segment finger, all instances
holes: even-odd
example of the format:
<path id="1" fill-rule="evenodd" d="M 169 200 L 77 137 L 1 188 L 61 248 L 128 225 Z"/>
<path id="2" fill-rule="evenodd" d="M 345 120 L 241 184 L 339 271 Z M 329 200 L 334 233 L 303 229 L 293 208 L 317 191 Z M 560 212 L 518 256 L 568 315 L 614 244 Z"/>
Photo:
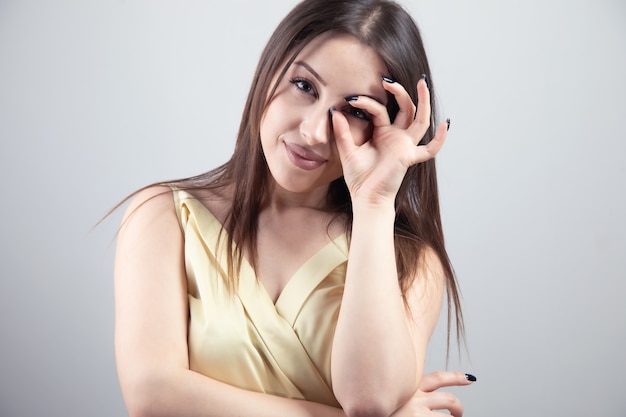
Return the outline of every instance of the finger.
<path id="1" fill-rule="evenodd" d="M 423 399 L 423 404 L 431 410 L 448 410 L 452 416 L 457 417 L 462 417 L 463 411 L 463 406 L 460 400 L 454 394 L 447 392 L 435 392 L 430 394 Z"/>
<path id="2" fill-rule="evenodd" d="M 369 116 L 374 127 L 388 126 L 391 124 L 388 112 L 386 106 L 371 98 L 366 96 L 352 96 L 345 99 L 348 104 L 354 108 L 364 110 Z"/>
<path id="3" fill-rule="evenodd" d="M 411 125 L 416 114 L 416 107 L 406 89 L 400 84 L 389 78 L 383 78 L 383 88 L 384 88 L 393 95 L 398 105 L 399 109 L 394 121 L 394 125 L 402 128 L 406 128 Z"/>
<path id="4" fill-rule="evenodd" d="M 335 142 L 340 156 L 340 158 L 350 153 L 356 146 L 353 139 L 348 122 L 343 114 L 334 108 L 331 108 L 330 113 Z"/>
<path id="5" fill-rule="evenodd" d="M 415 115 L 415 119 L 411 124 L 408 129 L 411 133 L 413 137 L 420 141 L 430 126 L 431 115 L 430 94 L 428 87 L 424 78 L 423 78 L 418 81 L 417 88 L 418 98 L 417 109 Z"/>
<path id="6" fill-rule="evenodd" d="M 443 387 L 460 386 L 471 385 L 475 380 L 474 376 L 460 372 L 439 371 L 427 374 L 423 376 L 420 386 L 420 390 L 426 392 L 432 392 Z"/>
<path id="7" fill-rule="evenodd" d="M 422 411 L 414 415 L 424 415 L 440 416 L 442 413 L 437 412 L 437 410 L 448 410 L 450 414 L 456 417 L 462 417 L 463 413 L 463 406 L 460 400 L 454 394 L 447 392 L 438 392 L 426 393 L 418 391 L 411 400 L 411 406 L 415 407 L 415 411 Z M 425 414 L 424 409 L 430 410 Z"/>
<path id="8" fill-rule="evenodd" d="M 443 145 L 447 136 L 447 122 L 442 122 L 438 127 L 435 135 L 428 144 L 415 146 L 411 159 L 411 164 L 415 164 L 427 161 L 435 157 Z"/>

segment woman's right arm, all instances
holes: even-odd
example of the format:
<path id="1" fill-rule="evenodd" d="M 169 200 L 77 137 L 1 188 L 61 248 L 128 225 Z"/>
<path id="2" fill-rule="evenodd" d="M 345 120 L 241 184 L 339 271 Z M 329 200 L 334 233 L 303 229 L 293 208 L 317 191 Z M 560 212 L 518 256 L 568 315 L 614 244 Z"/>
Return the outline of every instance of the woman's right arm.
<path id="1" fill-rule="evenodd" d="M 313 416 L 344 417 L 344 413 L 339 409 L 319 404 L 248 391 L 231 386 L 189 370 L 187 339 L 188 311 L 183 249 L 183 237 L 176 213 L 171 192 L 168 187 L 152 187 L 139 193 L 132 201 L 124 216 L 117 243 L 115 266 L 115 349 L 119 380 L 130 417 L 163 416 L 173 417 L 250 416 L 258 417 L 269 416 Z"/>

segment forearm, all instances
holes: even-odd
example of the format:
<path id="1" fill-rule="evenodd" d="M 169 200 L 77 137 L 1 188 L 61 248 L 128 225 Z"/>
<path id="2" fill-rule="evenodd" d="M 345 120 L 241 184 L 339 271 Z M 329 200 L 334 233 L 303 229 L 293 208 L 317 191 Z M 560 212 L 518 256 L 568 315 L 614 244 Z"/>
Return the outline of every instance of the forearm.
<path id="1" fill-rule="evenodd" d="M 395 213 L 393 205 L 371 207 L 355 205 L 350 249 L 344 293 L 333 345 L 332 369 L 333 387 L 338 400 L 347 411 L 349 403 L 363 406 L 372 400 L 373 407 L 393 410 L 404 403 L 416 390 L 418 382 L 415 350 L 407 324 L 406 312 L 397 278 L 394 244 L 394 227 Z"/>
<path id="2" fill-rule="evenodd" d="M 138 378 L 132 383 L 127 379 L 122 389 L 130 417 L 226 417 L 230 416 L 245 417 L 281 417 L 346 417 L 340 409 L 321 404 L 269 395 L 240 389 L 185 369 L 174 369 L 176 370 L 151 372 L 142 378 Z"/>

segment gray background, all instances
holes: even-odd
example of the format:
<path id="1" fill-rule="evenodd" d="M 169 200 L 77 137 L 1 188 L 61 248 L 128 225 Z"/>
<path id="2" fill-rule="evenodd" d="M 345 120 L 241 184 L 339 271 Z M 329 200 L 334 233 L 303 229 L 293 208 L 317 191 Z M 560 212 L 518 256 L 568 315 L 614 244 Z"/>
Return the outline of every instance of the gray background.
<path id="1" fill-rule="evenodd" d="M 626 138 L 626 4 L 623 0 L 469 1 L 405 0 L 423 30 L 443 115 L 453 118 L 449 139 L 439 158 L 442 203 L 448 246 L 462 286 L 470 352 L 458 362 L 455 350 L 449 367 L 475 373 L 480 381 L 457 392 L 466 405 L 466 416 L 626 416 L 625 378 L 626 312 L 624 305 Z M 241 109 L 261 49 L 278 20 L 296 3 L 292 0 L 265 2 L 233 0 L 227 2 L 140 0 L 0 0 L 0 175 L 5 182 L 0 210 L 0 417 L 45 416 L 125 416 L 114 367 L 112 275 L 114 236 L 120 212 L 91 232 L 91 227 L 113 204 L 138 187 L 154 181 L 196 174 L 224 161 L 230 155 Z M 442 324 L 433 340 L 428 369 L 445 367 L 445 330 Z"/>

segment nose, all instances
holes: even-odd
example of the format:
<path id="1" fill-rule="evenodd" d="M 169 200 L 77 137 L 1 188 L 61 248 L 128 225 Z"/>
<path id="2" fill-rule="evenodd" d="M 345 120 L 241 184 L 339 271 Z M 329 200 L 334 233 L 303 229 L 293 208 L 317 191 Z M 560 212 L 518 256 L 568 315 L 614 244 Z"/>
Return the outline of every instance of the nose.
<path id="1" fill-rule="evenodd" d="M 332 135 L 332 126 L 330 108 L 322 105 L 318 105 L 310 109 L 303 118 L 300 124 L 300 133 L 308 145 L 314 145 L 328 142 Z"/>

